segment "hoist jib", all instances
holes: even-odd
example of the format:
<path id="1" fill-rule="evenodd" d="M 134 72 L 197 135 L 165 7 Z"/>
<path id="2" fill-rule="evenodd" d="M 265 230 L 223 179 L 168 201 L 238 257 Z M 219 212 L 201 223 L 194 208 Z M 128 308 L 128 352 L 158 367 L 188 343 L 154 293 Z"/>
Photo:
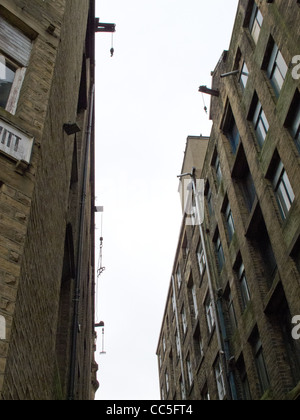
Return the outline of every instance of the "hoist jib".
<path id="1" fill-rule="evenodd" d="M 100 19 L 98 18 L 96 18 L 95 32 L 103 32 L 112 33 L 116 32 L 116 24 L 108 23 L 100 23 Z"/>

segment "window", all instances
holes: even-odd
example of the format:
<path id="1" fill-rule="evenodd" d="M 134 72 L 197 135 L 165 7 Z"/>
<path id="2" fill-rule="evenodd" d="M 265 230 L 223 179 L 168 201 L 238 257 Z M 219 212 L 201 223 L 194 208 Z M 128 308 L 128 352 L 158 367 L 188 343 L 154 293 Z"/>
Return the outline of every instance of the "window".
<path id="1" fill-rule="evenodd" d="M 19 95 L 30 57 L 32 45 L 31 40 L 24 35 L 24 34 L 1 17 L 0 18 L 0 106 L 10 113 L 14 114 L 16 110 Z"/>
<path id="2" fill-rule="evenodd" d="M 273 47 L 269 61 L 267 70 L 267 74 L 269 78 L 277 96 L 279 96 L 281 90 L 288 71 L 288 67 L 277 45 L 272 41 Z"/>
<path id="3" fill-rule="evenodd" d="M 196 357 L 197 363 L 199 363 L 204 354 L 203 341 L 201 335 L 199 323 L 198 322 L 193 338 L 195 355 Z"/>
<path id="4" fill-rule="evenodd" d="M 261 393 L 264 394 L 270 387 L 270 383 L 264 357 L 262 344 L 257 330 L 255 332 L 251 340 L 252 347 L 255 361 L 256 368 L 260 383 L 261 389 Z"/>
<path id="5" fill-rule="evenodd" d="M 186 360 L 187 371 L 188 375 L 189 384 L 190 388 L 193 384 L 194 378 L 193 380 L 192 364 L 190 359 L 190 355 L 189 354 Z"/>
<path id="6" fill-rule="evenodd" d="M 208 295 L 205 301 L 205 305 L 206 317 L 209 333 L 211 333 L 212 332 L 215 325 L 215 322 L 213 310 L 213 304 L 209 295 Z"/>
<path id="7" fill-rule="evenodd" d="M 197 256 L 199 267 L 201 277 L 202 276 L 205 270 L 206 264 L 204 249 L 203 248 L 201 240 L 200 242 L 197 249 Z"/>
<path id="8" fill-rule="evenodd" d="M 181 287 L 182 281 L 181 272 L 179 264 L 178 265 L 176 273 L 176 275 L 178 287 L 179 290 Z"/>
<path id="9" fill-rule="evenodd" d="M 249 28 L 255 44 L 257 44 L 263 21 L 263 17 L 258 7 L 254 1 L 254 4 L 251 17 L 250 22 Z"/>
<path id="10" fill-rule="evenodd" d="M 199 317 L 198 316 L 198 306 L 197 302 L 196 287 L 197 286 L 193 285 L 192 290 L 193 306 L 194 306 L 195 318 Z"/>
<path id="11" fill-rule="evenodd" d="M 189 247 L 186 234 L 184 236 L 184 240 L 182 246 L 182 254 L 185 261 L 188 257 L 189 253 Z"/>
<path id="12" fill-rule="evenodd" d="M 226 106 L 226 109 L 223 122 L 221 127 L 224 132 L 230 143 L 231 147 L 233 153 L 236 154 L 239 144 L 240 140 L 240 136 L 239 132 L 229 101 L 228 102 Z"/>
<path id="13" fill-rule="evenodd" d="M 256 133 L 257 139 L 260 147 L 262 148 L 266 138 L 269 128 L 269 124 L 260 102 L 256 96 L 255 102 L 256 100 L 257 102 L 253 118 L 253 122 Z"/>
<path id="14" fill-rule="evenodd" d="M 262 222 L 259 227 L 259 232 L 256 239 L 257 241 L 258 247 L 260 251 L 265 271 L 265 277 L 268 283 L 269 287 L 271 287 L 277 271 L 277 264 L 276 260 L 270 240 L 265 224 L 266 223 Z"/>
<path id="15" fill-rule="evenodd" d="M 215 364 L 214 369 L 217 386 L 219 400 L 224 400 L 226 394 L 224 378 L 222 365 L 220 360 L 219 358 Z"/>
<path id="16" fill-rule="evenodd" d="M 248 171 L 247 171 L 245 176 L 242 181 L 242 187 L 244 194 L 244 199 L 249 211 L 251 212 L 256 196 L 256 192 L 253 179 L 249 169 L 248 167 Z"/>
<path id="17" fill-rule="evenodd" d="M 165 355 L 166 349 L 166 340 L 164 335 L 163 338 L 163 351 Z"/>
<path id="18" fill-rule="evenodd" d="M 5 109 L 9 99 L 16 73 L 17 69 L 17 67 L 10 62 L 2 55 L 0 55 L 0 106 Z"/>
<path id="19" fill-rule="evenodd" d="M 186 400 L 186 392 L 184 383 L 182 377 L 180 379 L 180 384 L 181 394 L 182 400 Z"/>
<path id="20" fill-rule="evenodd" d="M 243 89 L 245 89 L 248 82 L 249 76 L 249 72 L 248 68 L 246 64 L 246 62 L 244 62 L 241 73 L 240 78 L 240 83 Z"/>
<path id="21" fill-rule="evenodd" d="M 230 326 L 231 331 L 234 331 L 237 327 L 237 321 L 235 312 L 233 299 L 232 294 L 230 288 L 228 288 L 228 290 L 225 296 L 226 306 L 227 306 L 227 310 Z"/>
<path id="22" fill-rule="evenodd" d="M 232 177 L 238 179 L 238 184 L 240 188 L 240 191 L 244 199 L 245 204 L 250 213 L 251 212 L 256 198 L 256 192 L 253 179 L 248 164 L 243 147 L 241 146 L 238 151 L 237 156 L 234 167 L 232 173 Z"/>
<path id="23" fill-rule="evenodd" d="M 187 325 L 187 321 L 185 308 L 183 306 L 181 313 L 182 325 L 183 329 L 183 333 L 186 334 L 188 326 Z"/>
<path id="24" fill-rule="evenodd" d="M 172 308 L 174 315 L 176 312 L 176 303 L 174 294 L 172 292 Z"/>
<path id="25" fill-rule="evenodd" d="M 273 187 L 276 197 L 283 219 L 286 219 L 287 217 L 293 202 L 294 202 L 295 196 L 288 177 L 282 162 L 280 161 L 276 168 L 275 172 L 272 178 L 272 183 Z"/>
<path id="26" fill-rule="evenodd" d="M 169 388 L 170 390 L 169 385 L 169 376 L 167 371 L 165 373 L 165 377 L 166 389 L 167 395 L 169 392 Z"/>
<path id="27" fill-rule="evenodd" d="M 227 198 L 228 203 L 226 207 L 225 214 L 226 221 L 229 238 L 230 243 L 231 242 L 234 234 L 235 232 L 235 227 L 232 213 L 230 204 Z"/>
<path id="28" fill-rule="evenodd" d="M 198 308 L 197 297 L 196 286 L 193 280 L 193 277 L 191 272 L 188 283 L 188 295 L 190 312 L 192 319 L 196 320 L 198 316 Z"/>
<path id="29" fill-rule="evenodd" d="M 248 228 L 246 235 L 252 242 L 253 247 L 259 251 L 261 258 L 261 266 L 264 271 L 264 278 L 269 289 L 272 285 L 277 272 L 277 262 L 275 257 L 270 239 L 268 232 L 261 209 L 259 205 L 257 205 L 254 213 Z"/>
<path id="30" fill-rule="evenodd" d="M 299 152 L 300 152 L 300 94 L 298 89 L 297 89 L 291 105 L 285 125 L 288 129 L 290 132 L 291 136 L 292 136 L 297 147 Z"/>
<path id="31" fill-rule="evenodd" d="M 219 271 L 221 272 L 223 268 L 225 261 L 224 253 L 222 244 L 219 233 L 218 232 L 216 238 L 215 243 L 215 247 L 218 261 Z"/>
<path id="32" fill-rule="evenodd" d="M 233 153 L 236 154 L 237 150 L 240 140 L 240 135 L 235 121 L 233 117 L 232 121 L 228 134 L 229 139 L 232 150 Z"/>
<path id="33" fill-rule="evenodd" d="M 239 373 L 239 377 L 241 385 L 241 394 L 242 392 L 241 399 L 243 400 L 247 400 L 251 401 L 252 399 L 249 383 L 245 364 L 243 356 L 241 356 L 236 365 L 238 373 Z"/>
<path id="34" fill-rule="evenodd" d="M 221 184 L 222 180 L 222 173 L 220 160 L 218 155 L 217 155 L 214 166 L 215 168 L 218 184 L 219 185 Z"/>
<path id="35" fill-rule="evenodd" d="M 250 295 L 248 284 L 245 272 L 245 268 L 243 263 L 241 263 L 238 270 L 239 284 L 241 293 L 242 301 L 242 307 L 244 311 L 247 308 L 248 304 L 250 301 L 251 300 Z"/>
<path id="36" fill-rule="evenodd" d="M 210 395 L 208 389 L 207 383 L 206 383 L 202 391 L 201 392 L 201 399 L 204 401 L 210 401 Z"/>

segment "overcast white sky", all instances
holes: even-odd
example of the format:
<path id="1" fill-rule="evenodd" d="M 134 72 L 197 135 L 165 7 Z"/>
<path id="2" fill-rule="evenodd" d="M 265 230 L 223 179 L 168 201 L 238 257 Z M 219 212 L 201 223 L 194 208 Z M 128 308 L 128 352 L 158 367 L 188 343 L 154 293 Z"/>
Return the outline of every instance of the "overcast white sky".
<path id="1" fill-rule="evenodd" d="M 105 355 L 99 355 L 102 346 L 100 329 L 96 358 L 99 365 L 98 379 L 101 384 L 96 399 L 113 400 L 151 400 L 160 398 L 156 352 L 182 216 L 178 192 L 178 175 L 181 170 L 187 135 L 210 135 L 211 124 L 204 110 L 202 95 L 197 91 L 200 85 L 212 86 L 210 72 L 214 69 L 223 51 L 228 49 L 239 0 L 96 0 L 97 14 L 101 22 L 116 23 L 117 32 L 114 36 L 115 56 L 110 58 L 111 35 L 103 33 L 96 34 L 96 144 L 96 187 L 97 205 L 104 206 L 103 221 L 103 265 L 107 268 L 100 278 L 97 321 L 103 320 L 105 324 Z M 99 251 L 99 239 L 101 232 L 101 214 L 96 215 L 97 255 Z M 205 94 L 205 102 L 209 107 L 210 98 Z"/>

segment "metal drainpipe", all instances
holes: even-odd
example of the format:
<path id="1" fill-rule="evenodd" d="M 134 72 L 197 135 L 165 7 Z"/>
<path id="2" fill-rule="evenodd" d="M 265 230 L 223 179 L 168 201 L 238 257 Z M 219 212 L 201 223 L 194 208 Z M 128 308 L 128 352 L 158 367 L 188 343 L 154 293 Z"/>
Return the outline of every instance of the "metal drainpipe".
<path id="1" fill-rule="evenodd" d="M 80 206 L 80 218 L 78 239 L 77 252 L 77 260 L 75 284 L 74 303 L 73 328 L 72 329 L 72 343 L 70 367 L 69 400 L 74 400 L 75 386 L 75 376 L 77 352 L 77 338 L 79 325 L 78 321 L 79 317 L 79 307 L 81 275 L 82 262 L 83 244 L 84 223 L 85 209 L 87 190 L 88 166 L 89 163 L 91 139 L 94 115 L 95 87 L 93 84 L 91 91 L 91 94 L 89 116 L 89 120 L 86 134 L 85 155 L 84 159 L 83 178 L 82 190 Z"/>
<path id="2" fill-rule="evenodd" d="M 208 278 L 208 282 L 210 297 L 212 304 L 213 310 L 216 326 L 216 331 L 219 350 L 219 354 L 221 358 L 223 368 L 226 374 L 225 382 L 226 392 L 229 398 L 232 400 L 231 387 L 228 382 L 227 365 L 226 354 L 224 348 L 223 349 L 222 331 L 219 320 L 218 313 L 215 300 L 214 292 L 210 270 L 208 262 L 207 252 L 205 242 L 204 235 L 203 224 L 201 216 L 201 211 L 199 201 L 199 195 L 197 190 L 195 178 L 195 172 L 197 168 L 193 167 L 190 175 L 191 175 L 193 190 L 195 195 L 196 209 L 199 222 L 199 226 L 201 241 L 205 257 L 207 274 Z M 223 317 L 223 313 L 221 316 Z"/>

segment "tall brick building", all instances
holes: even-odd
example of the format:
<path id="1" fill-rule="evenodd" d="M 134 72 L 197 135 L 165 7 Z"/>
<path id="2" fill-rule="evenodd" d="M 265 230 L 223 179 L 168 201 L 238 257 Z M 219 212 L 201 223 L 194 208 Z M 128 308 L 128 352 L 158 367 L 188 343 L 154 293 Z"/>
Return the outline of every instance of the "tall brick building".
<path id="1" fill-rule="evenodd" d="M 185 194 L 189 195 L 190 211 L 183 219 L 158 348 L 160 382 L 162 399 L 219 400 L 300 399 L 300 341 L 293 332 L 294 326 L 293 319 L 300 314 L 300 189 L 299 180 L 300 158 L 299 136 L 300 130 L 300 75 L 298 63 L 300 59 L 300 6 L 297 0 L 240 0 L 229 51 L 224 52 L 212 75 L 212 90 L 201 86 L 200 91 L 212 94 L 211 107 L 212 131 L 205 152 L 202 138 L 189 138 L 182 173 L 191 172 L 182 178 L 191 181 Z M 193 222 L 193 213 L 200 211 L 204 203 L 204 220 L 202 225 Z M 196 193 L 194 178 L 205 180 L 204 195 Z M 196 147 L 198 155 L 190 151 Z"/>
<path id="2" fill-rule="evenodd" d="M 0 0 L 0 399 L 8 400 L 92 399 L 98 386 L 96 376 L 97 366 L 94 361 L 95 342 L 94 319 L 94 68 L 95 13 L 93 0 Z"/>

